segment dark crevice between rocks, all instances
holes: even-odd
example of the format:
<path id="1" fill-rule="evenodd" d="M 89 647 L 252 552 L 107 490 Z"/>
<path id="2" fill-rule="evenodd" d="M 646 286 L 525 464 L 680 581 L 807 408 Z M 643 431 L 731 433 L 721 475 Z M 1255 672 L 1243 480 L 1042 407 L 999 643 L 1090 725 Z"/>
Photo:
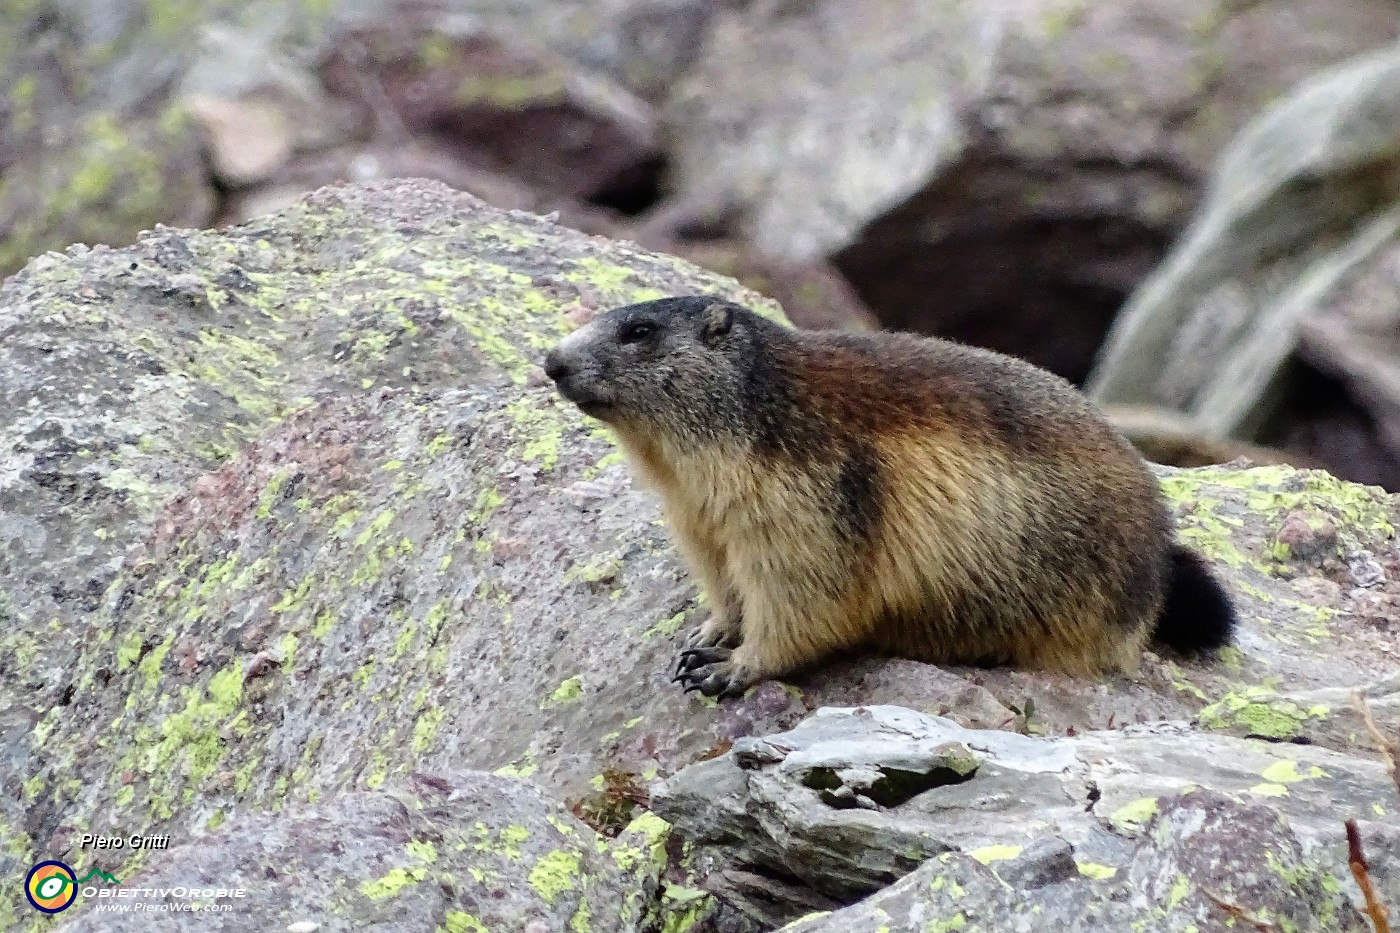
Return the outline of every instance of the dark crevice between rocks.
<path id="1" fill-rule="evenodd" d="M 725 905 L 765 929 L 777 929 L 793 919 L 793 913 L 814 913 L 835 911 L 848 904 L 819 892 L 793 875 L 778 870 L 770 866 L 744 864 L 712 873 L 705 879 L 705 888 Z"/>
<path id="2" fill-rule="evenodd" d="M 1344 382 L 1303 362 L 1297 362 L 1293 366 L 1280 394 L 1275 413 L 1261 429 L 1260 443 L 1297 453 L 1342 478 L 1355 482 L 1381 486 L 1389 491 L 1400 490 L 1400 465 L 1385 438 L 1382 428 L 1352 394 Z"/>
<path id="3" fill-rule="evenodd" d="M 1305 746 L 1311 746 L 1315 744 L 1311 738 L 1304 736 L 1282 736 L 1263 734 L 1251 732 L 1245 732 L 1240 736 L 1252 740 L 1277 744 L 1289 744 Z"/>
<path id="4" fill-rule="evenodd" d="M 1030 170 L 1007 159 L 986 155 L 972 157 L 868 226 L 853 244 L 833 259 L 885 327 L 937 335 L 1017 355 L 1081 384 L 1086 380 L 1101 342 L 1127 296 L 1164 256 L 1175 230 L 1134 219 L 1126 206 L 1095 206 L 1096 190 L 1120 192 L 1122 201 L 1161 195 L 1189 203 L 1189 184 L 1170 165 L 1093 163 L 1048 166 Z"/>
<path id="5" fill-rule="evenodd" d="M 212 213 L 213 223 L 223 227 L 237 222 L 238 218 L 235 206 L 241 192 L 237 187 L 225 180 L 215 166 L 212 150 L 206 145 L 200 148 L 200 159 L 204 183 L 210 193 L 212 200 Z"/>
<path id="6" fill-rule="evenodd" d="M 611 210 L 628 217 L 638 217 L 657 205 L 663 196 L 663 183 L 668 170 L 668 160 L 663 156 L 658 155 L 624 170 L 604 187 L 586 200 L 589 204 Z"/>
<path id="7" fill-rule="evenodd" d="M 835 793 L 846 785 L 835 769 L 816 767 L 805 772 L 801 778 L 804 785 L 818 792 L 824 803 L 835 809 L 849 809 L 858 806 L 857 796 L 862 797 L 884 808 L 896 808 L 916 796 L 932 789 L 964 783 L 975 775 L 975 769 L 964 773 L 951 768 L 935 767 L 926 773 L 893 768 L 879 768 L 880 777 L 868 787 L 861 788 L 857 793 Z"/>

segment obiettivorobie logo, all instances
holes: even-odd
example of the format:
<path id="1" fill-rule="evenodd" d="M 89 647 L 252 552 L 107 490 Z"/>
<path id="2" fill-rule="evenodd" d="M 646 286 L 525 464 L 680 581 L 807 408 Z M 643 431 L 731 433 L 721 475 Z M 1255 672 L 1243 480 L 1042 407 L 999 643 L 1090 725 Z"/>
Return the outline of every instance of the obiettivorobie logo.
<path id="1" fill-rule="evenodd" d="M 95 879 L 105 884 L 121 884 L 117 878 L 95 867 L 79 879 L 73 869 L 61 861 L 49 860 L 36 864 L 27 875 L 25 883 L 25 893 L 29 902 L 35 909 L 47 914 L 56 914 L 70 907 L 77 898 L 79 886 Z"/>

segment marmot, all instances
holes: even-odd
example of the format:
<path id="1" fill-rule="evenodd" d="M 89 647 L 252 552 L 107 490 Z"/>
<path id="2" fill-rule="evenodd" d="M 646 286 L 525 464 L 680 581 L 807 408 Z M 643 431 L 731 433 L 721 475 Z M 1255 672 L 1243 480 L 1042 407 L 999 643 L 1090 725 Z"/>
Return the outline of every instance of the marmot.
<path id="1" fill-rule="evenodd" d="M 685 643 L 674 678 L 707 695 L 731 695 L 844 650 L 873 649 L 921 661 L 1039 668 L 1083 676 L 1135 670 L 1148 637 L 1186 654 L 1226 645 L 1234 622 L 1230 601 L 1198 557 L 1176 544 L 1160 487 L 1140 456 L 1071 384 L 1022 360 L 940 339 L 888 332 L 857 333 L 792 330 L 727 301 L 694 295 L 645 302 L 611 310 L 577 330 L 546 355 L 545 370 L 564 397 L 612 427 L 635 472 L 659 491 L 672 537 L 707 593 L 712 615 Z"/>

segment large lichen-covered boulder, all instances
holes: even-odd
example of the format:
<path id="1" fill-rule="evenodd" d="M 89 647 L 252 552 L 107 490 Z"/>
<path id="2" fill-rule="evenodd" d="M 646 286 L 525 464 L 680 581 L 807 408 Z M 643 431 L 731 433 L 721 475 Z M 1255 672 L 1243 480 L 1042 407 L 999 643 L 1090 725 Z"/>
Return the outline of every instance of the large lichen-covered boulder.
<path id="1" fill-rule="evenodd" d="M 133 928 L 132 914 L 156 919 L 166 912 L 163 928 L 226 931 L 281 931 L 299 922 L 325 932 L 371 929 L 385 933 L 516 931 L 641 931 L 648 922 L 660 861 L 643 827 L 614 840 L 604 839 L 537 788 L 518 779 L 469 772 L 443 775 L 416 775 L 400 790 L 347 792 L 321 804 L 242 818 L 203 838 L 157 855 L 151 868 L 100 886 L 106 894 L 128 889 L 136 896 L 106 899 L 126 908 L 121 914 L 90 911 L 63 928 L 66 933 L 119 933 Z M 228 906 L 216 913 L 178 910 L 189 903 Z"/>
<path id="2" fill-rule="evenodd" d="M 1216 561 L 1242 611 L 1240 643 L 1217 661 L 1186 663 L 1148 656 L 1141 676 L 1092 684 L 1030 672 L 958 670 L 870 657 L 840 659 L 795 684 L 769 683 L 721 705 L 668 684 L 676 636 L 706 611 L 668 545 L 654 498 L 636 487 L 605 431 L 558 398 L 536 367 L 543 350 L 594 310 L 670 293 L 712 292 L 776 314 L 771 302 L 679 260 L 569 230 L 532 215 L 503 212 L 435 183 L 401 182 L 324 189 L 282 213 L 220 232 L 155 231 L 127 249 L 81 248 L 42 257 L 0 288 L 0 437 L 0 778 L 19 793 L 0 796 L 0 874 L 11 892 L 35 859 L 77 857 L 83 833 L 168 833 L 179 846 L 245 813 L 306 806 L 345 792 L 401 788 L 413 775 L 476 768 L 530 777 L 606 827 L 625 824 L 648 781 L 727 747 L 735 738 L 789 728 L 816 707 L 895 702 L 981 727 L 1060 733 L 1203 715 L 1214 729 L 1351 748 L 1366 742 L 1344 692 L 1369 685 L 1375 712 L 1394 723 L 1397 685 L 1377 681 L 1394 648 L 1382 636 L 1400 586 L 1393 541 L 1397 502 L 1382 492 L 1288 469 L 1175 471 L 1164 479 L 1187 541 Z M 135 874 L 148 856 L 129 852 L 101 867 Z M 22 905 L 0 899 L 0 921 L 16 927 Z"/>
<path id="3" fill-rule="evenodd" d="M 711 291 L 763 307 L 763 299 L 679 261 L 580 235 L 527 215 L 507 215 L 438 185 L 326 190 L 281 217 L 227 233 L 156 232 L 128 250 L 82 249 L 42 258 L 6 284 L 0 309 L 6 422 L 0 485 L 0 609 L 5 619 L 0 691 L 5 779 L 25 788 L 4 807 L 5 875 L 12 878 L 40 854 L 70 854 L 101 808 L 115 807 L 113 827 L 167 823 L 215 827 L 251 793 L 275 807 L 316 770 L 326 779 L 297 793 L 305 801 L 350 784 L 377 789 L 388 773 L 406 775 L 430 748 L 438 765 L 503 764 L 527 751 L 531 729 L 511 716 L 552 720 L 579 703 L 578 663 L 604 628 L 564 630 L 571 606 L 550 607 L 559 586 L 595 603 L 604 541 L 642 550 L 657 583 L 624 604 L 638 620 L 665 621 L 635 602 L 660 595 L 680 605 L 693 602 L 639 496 L 604 506 L 601 520 L 579 522 L 589 495 L 536 486 L 567 458 L 571 482 L 585 491 L 608 447 L 542 388 L 525 388 L 535 357 L 569 328 L 567 313 L 682 291 Z M 98 747 L 114 752 L 102 791 L 84 774 Z M 518 604 L 540 573 L 558 582 Z M 533 528 L 512 518 L 548 502 Z M 614 463 L 599 496 L 625 482 Z M 484 728 L 496 703 L 515 712 Z M 591 463 L 569 451 L 587 436 Z M 228 755 L 249 738 L 248 755 Z M 464 630 L 475 645 L 451 643 Z M 300 738 L 271 735 L 292 726 Z"/>

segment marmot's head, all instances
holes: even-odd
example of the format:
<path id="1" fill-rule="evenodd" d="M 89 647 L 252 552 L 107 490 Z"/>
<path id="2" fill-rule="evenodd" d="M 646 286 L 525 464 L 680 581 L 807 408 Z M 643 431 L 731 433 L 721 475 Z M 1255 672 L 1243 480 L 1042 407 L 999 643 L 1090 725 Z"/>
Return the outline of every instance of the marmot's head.
<path id="1" fill-rule="evenodd" d="M 774 326 L 741 306 L 712 297 L 688 296 L 662 299 L 621 307 L 601 315 L 563 340 L 545 357 L 544 368 L 561 393 L 587 414 L 620 428 L 702 438 L 741 429 L 743 403 L 760 348 L 760 330 Z"/>

